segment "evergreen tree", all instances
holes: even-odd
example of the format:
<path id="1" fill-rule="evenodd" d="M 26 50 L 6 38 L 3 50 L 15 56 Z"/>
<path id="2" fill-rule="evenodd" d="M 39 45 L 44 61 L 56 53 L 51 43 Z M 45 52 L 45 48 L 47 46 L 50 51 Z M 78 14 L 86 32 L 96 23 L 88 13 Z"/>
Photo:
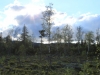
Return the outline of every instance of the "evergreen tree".
<path id="1" fill-rule="evenodd" d="M 24 24 L 24 26 L 22 30 L 21 39 L 24 45 L 26 45 L 26 44 L 28 41 L 29 36 L 28 33 L 29 33 L 27 28 Z"/>

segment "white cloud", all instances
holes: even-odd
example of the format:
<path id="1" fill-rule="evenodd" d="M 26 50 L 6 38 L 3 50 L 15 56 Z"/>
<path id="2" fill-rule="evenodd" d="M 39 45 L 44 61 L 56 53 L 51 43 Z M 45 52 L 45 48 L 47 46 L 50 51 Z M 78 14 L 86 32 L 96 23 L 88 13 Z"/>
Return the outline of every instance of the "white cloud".
<path id="1" fill-rule="evenodd" d="M 56 10 L 56 12 L 54 16 L 54 20 L 55 26 L 61 26 L 66 24 L 73 25 L 77 20 L 78 19 L 72 16 L 67 15 L 67 13 L 63 13 Z"/>
<path id="2" fill-rule="evenodd" d="M 92 14 L 89 12 L 81 15 L 80 14 L 79 21 L 82 21 L 87 20 L 88 21 L 92 19 L 93 18 L 97 17 L 99 15 L 95 14 Z"/>
<path id="3" fill-rule="evenodd" d="M 0 23 L 1 25 L 0 25 L 0 28 L 2 28 L 3 31 L 6 30 L 9 28 L 9 25 L 15 25 L 15 26 L 18 26 L 19 25 L 16 19 L 15 18 L 20 15 L 31 15 L 31 16 L 35 16 L 36 14 L 39 14 L 42 10 L 43 9 L 43 6 L 42 7 L 41 6 L 34 5 L 34 3 L 30 3 L 30 4 L 22 5 L 20 4 L 20 2 L 17 0 L 14 1 L 14 3 L 10 4 L 9 5 L 5 6 L 5 8 L 4 11 L 3 10 L 1 15 L 1 12 L 0 12 Z M 3 19 L 2 17 L 4 17 Z M 39 1 L 39 0 L 38 0 Z M 16 11 L 17 10 L 17 11 Z M 2 15 L 3 15 L 3 16 Z M 27 16 L 26 17 L 27 17 Z"/>
<path id="4" fill-rule="evenodd" d="M 80 15 L 80 16 L 77 20 L 76 24 L 73 25 L 78 26 L 80 26 L 78 25 L 82 26 L 85 31 L 91 31 L 95 32 L 97 28 L 100 28 L 100 15 L 99 14 L 95 14 L 88 13 L 84 14 Z"/>

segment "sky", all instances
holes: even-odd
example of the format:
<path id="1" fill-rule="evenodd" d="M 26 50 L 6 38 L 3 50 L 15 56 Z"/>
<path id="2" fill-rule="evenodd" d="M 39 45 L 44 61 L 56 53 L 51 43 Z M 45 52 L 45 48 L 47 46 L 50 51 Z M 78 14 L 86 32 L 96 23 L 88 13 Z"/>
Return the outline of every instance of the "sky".
<path id="1" fill-rule="evenodd" d="M 45 6 L 49 5 L 49 3 L 52 3 L 53 5 L 53 9 L 55 13 L 54 16 L 54 20 L 53 20 L 55 25 L 52 27 L 61 27 L 66 24 L 68 24 L 72 26 L 73 30 L 78 26 L 84 27 L 82 28 L 86 31 L 96 31 L 96 29 L 100 27 L 100 13 L 99 9 L 100 1 L 98 0 L 1 0 L 0 3 L 0 32 L 1 32 L 5 33 L 2 35 L 5 36 L 8 34 L 8 30 L 14 28 L 12 29 L 21 31 L 20 30 L 24 25 L 25 24 L 28 28 L 31 33 L 34 33 L 35 36 L 39 36 L 39 32 L 38 31 L 42 29 L 41 24 L 42 24 L 42 20 L 41 19 L 42 16 L 41 11 L 42 13 L 45 9 Z"/>

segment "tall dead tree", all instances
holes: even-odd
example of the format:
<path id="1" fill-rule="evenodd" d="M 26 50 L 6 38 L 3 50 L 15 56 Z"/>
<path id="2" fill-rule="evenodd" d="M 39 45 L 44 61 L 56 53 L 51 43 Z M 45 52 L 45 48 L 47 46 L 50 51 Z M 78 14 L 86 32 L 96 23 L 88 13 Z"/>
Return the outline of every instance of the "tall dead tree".
<path id="1" fill-rule="evenodd" d="M 42 26 L 45 31 L 46 35 L 47 34 L 49 46 L 49 56 L 48 57 L 50 65 L 51 67 L 51 48 L 50 43 L 51 33 L 51 29 L 53 24 L 52 17 L 54 13 L 53 12 L 52 8 L 53 4 L 51 2 L 47 7 L 46 5 L 46 10 L 42 13 L 43 15 L 43 19 L 42 17 L 43 22 Z"/>
<path id="2" fill-rule="evenodd" d="M 49 6 L 46 6 L 46 10 L 42 13 L 43 15 L 43 19 L 42 17 L 43 22 L 42 26 L 46 33 L 48 37 L 49 47 L 49 54 L 50 52 L 50 44 L 51 32 L 51 28 L 53 24 L 52 19 L 52 15 L 54 14 L 52 8 L 53 3 L 52 5 L 50 2 Z"/>

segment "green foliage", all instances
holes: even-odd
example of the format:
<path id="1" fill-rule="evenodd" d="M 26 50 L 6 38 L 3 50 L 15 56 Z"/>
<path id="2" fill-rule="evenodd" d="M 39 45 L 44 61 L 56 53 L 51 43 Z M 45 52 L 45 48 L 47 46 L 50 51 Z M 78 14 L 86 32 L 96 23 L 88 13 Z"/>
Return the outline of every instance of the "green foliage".
<path id="1" fill-rule="evenodd" d="M 19 55 L 25 55 L 26 53 L 26 47 L 22 44 L 19 48 L 19 52 L 18 50 Z"/>
<path id="2" fill-rule="evenodd" d="M 66 74 L 64 75 L 76 75 L 76 74 L 75 70 L 71 68 L 67 68 L 66 70 Z"/>
<path id="3" fill-rule="evenodd" d="M 86 51 L 84 51 L 86 50 L 82 51 L 82 55 L 83 57 L 86 56 Z"/>
<path id="4" fill-rule="evenodd" d="M 95 59 L 90 62 L 89 61 L 85 62 L 82 66 L 82 71 L 79 72 L 80 75 L 99 75 L 100 73 L 100 62 L 99 58 L 100 60 L 99 54 L 100 56 L 100 47 L 97 47 L 97 48 L 96 52 L 95 52 L 97 56 L 96 55 Z"/>
<path id="5" fill-rule="evenodd" d="M 91 64 L 89 62 L 85 62 L 87 63 L 83 64 L 82 69 L 83 70 L 78 73 L 81 75 L 89 75 L 90 74 L 89 71 L 90 70 L 88 66 Z"/>
<path id="6" fill-rule="evenodd" d="M 30 57 L 26 57 L 24 56 L 20 57 L 20 63 L 23 63 L 21 65 L 17 65 L 18 60 L 17 57 L 18 56 L 11 56 L 9 59 L 9 61 L 7 57 L 2 57 L 2 63 L 0 63 L 3 67 L 0 67 L 0 74 L 3 75 L 74 75 L 72 74 L 76 75 L 74 69 L 68 68 L 63 68 L 59 65 L 56 63 L 50 68 L 48 63 L 46 61 L 44 65 L 44 63 L 41 63 L 45 61 L 42 61 L 40 64 L 38 60 L 31 60 L 34 58 L 34 59 L 38 59 L 38 58 Z M 4 64 L 6 63 L 5 60 L 7 60 L 8 64 Z"/>

